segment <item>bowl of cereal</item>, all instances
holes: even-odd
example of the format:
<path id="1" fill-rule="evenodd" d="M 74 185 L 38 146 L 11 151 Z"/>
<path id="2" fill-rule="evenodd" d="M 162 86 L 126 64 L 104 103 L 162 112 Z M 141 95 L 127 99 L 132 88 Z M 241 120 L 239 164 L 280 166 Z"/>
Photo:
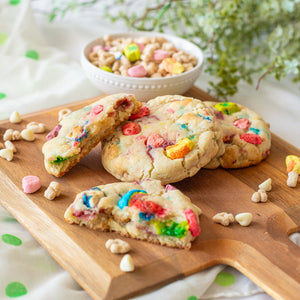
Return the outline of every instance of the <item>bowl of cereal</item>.
<path id="1" fill-rule="evenodd" d="M 184 39 L 175 36 L 153 32 L 141 32 L 118 33 L 104 36 L 96 39 L 84 46 L 81 57 L 81 64 L 89 80 L 97 87 L 106 94 L 110 94 L 123 92 L 135 94 L 138 100 L 142 101 L 146 101 L 155 97 L 170 94 L 182 94 L 192 87 L 193 84 L 199 76 L 203 66 L 203 53 L 196 45 Z"/>

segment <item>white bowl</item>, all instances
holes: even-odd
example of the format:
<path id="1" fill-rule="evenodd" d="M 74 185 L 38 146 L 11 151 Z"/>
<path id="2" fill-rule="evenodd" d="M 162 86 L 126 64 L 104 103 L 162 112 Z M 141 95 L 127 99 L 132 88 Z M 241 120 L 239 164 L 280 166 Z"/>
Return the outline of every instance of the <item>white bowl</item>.
<path id="1" fill-rule="evenodd" d="M 156 36 L 162 36 L 174 44 L 177 49 L 193 55 L 197 58 L 198 62 L 196 66 L 189 71 L 169 77 L 153 78 L 137 78 L 118 75 L 102 70 L 91 63 L 88 59 L 88 57 L 92 49 L 96 45 L 104 45 L 104 41 L 103 38 L 96 39 L 86 45 L 83 49 L 81 56 L 81 64 L 87 76 L 92 83 L 103 92 L 107 94 L 121 93 L 122 92 L 134 94 L 139 101 L 147 101 L 158 96 L 166 95 L 183 94 L 192 87 L 193 84 L 199 76 L 203 66 L 203 53 L 196 45 L 184 39 L 175 36 L 154 32 L 140 32 L 133 32 L 110 34 L 114 38 L 125 37 Z"/>

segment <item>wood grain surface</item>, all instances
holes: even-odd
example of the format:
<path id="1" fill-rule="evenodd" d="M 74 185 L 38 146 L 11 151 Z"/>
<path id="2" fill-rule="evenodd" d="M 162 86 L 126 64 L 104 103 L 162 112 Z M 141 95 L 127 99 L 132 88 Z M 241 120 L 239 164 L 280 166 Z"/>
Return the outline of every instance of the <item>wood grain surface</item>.
<path id="1" fill-rule="evenodd" d="M 243 169 L 227 170 L 221 168 L 214 170 L 201 169 L 197 174 L 174 185 L 191 198 L 194 203 L 202 209 L 201 223 L 202 233 L 194 242 L 190 250 L 173 249 L 125 238 L 133 246 L 131 254 L 137 269 L 132 273 L 123 273 L 119 267 L 122 256 L 113 254 L 104 248 L 107 239 L 119 237 L 114 233 L 103 233 L 75 225 L 71 225 L 65 222 L 63 216 L 66 209 L 78 192 L 100 184 L 116 182 L 117 180 L 103 169 L 100 159 L 101 146 L 97 147 L 77 165 L 61 178 L 56 178 L 45 172 L 41 150 L 46 134 L 36 134 L 35 142 L 21 141 L 14 142 L 18 151 L 11 162 L 0 158 L 0 202 L 72 276 L 94 299 L 124 299 L 147 292 L 189 275 L 217 264 L 227 264 L 239 270 L 275 299 L 299 299 L 300 291 L 300 248 L 288 239 L 288 235 L 300 229 L 300 184 L 295 188 L 290 188 L 286 185 L 285 156 L 289 154 L 300 155 L 300 151 L 273 134 L 271 153 L 269 157 L 259 165 Z M 58 107 L 22 116 L 23 120 L 20 124 L 12 124 L 5 120 L 0 123 L 0 142 L 5 129 L 12 128 L 21 130 L 31 121 L 46 123 L 49 132 L 57 123 L 58 111 L 63 107 Z M 234 213 L 251 212 L 254 220 L 249 227 L 243 227 L 235 223 L 226 228 L 211 221 L 214 214 L 224 211 Z M 273 189 L 268 194 L 268 201 L 264 203 L 254 203 L 250 200 L 253 192 L 258 190 L 258 184 L 271 177 L 273 181 Z M 42 188 L 34 194 L 24 194 L 22 190 L 22 178 L 27 175 L 38 175 L 42 182 Z M 53 179 L 62 184 L 62 195 L 53 201 L 46 200 L 43 195 L 46 188 Z M 195 87 L 186 94 L 203 100 L 214 100 L 208 95 Z M 80 108 L 98 99 L 93 98 L 63 106 L 74 110 Z"/>

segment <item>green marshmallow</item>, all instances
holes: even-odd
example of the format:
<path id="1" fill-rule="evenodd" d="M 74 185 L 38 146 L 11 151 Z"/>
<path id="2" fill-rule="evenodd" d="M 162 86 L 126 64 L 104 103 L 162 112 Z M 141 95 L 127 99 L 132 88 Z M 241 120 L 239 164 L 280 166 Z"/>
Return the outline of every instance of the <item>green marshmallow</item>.
<path id="1" fill-rule="evenodd" d="M 163 221 L 156 220 L 152 220 L 151 223 L 153 224 L 157 231 L 157 234 L 160 235 L 176 236 L 177 238 L 181 238 L 185 236 L 189 228 L 188 222 L 186 221 L 182 221 L 181 223 L 177 223 L 171 220 L 163 222 Z"/>

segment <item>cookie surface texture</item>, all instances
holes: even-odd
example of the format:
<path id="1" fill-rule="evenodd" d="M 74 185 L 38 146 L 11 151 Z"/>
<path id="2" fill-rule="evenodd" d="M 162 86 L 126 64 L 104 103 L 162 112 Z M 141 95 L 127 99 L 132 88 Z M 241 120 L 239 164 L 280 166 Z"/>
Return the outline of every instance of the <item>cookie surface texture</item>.
<path id="1" fill-rule="evenodd" d="M 200 234 L 199 217 L 201 213 L 201 209 L 194 205 L 188 197 L 171 185 L 163 186 L 159 180 L 145 180 L 139 183 L 135 182 L 120 182 L 97 186 L 77 194 L 75 200 L 67 209 L 64 216 L 67 222 L 86 226 L 92 229 L 104 231 L 114 231 L 124 236 L 147 241 L 153 243 L 173 247 L 189 249 L 193 240 Z"/>
<path id="2" fill-rule="evenodd" d="M 223 134 L 223 141 L 225 148 L 224 154 L 213 159 L 205 168 L 209 168 L 212 169 L 220 166 L 224 168 L 240 168 L 258 164 L 269 155 L 271 146 L 271 133 L 269 129 L 269 125 L 265 122 L 261 116 L 248 108 L 242 105 L 230 102 L 225 103 L 211 102 L 205 102 L 206 105 L 214 109 L 217 124 L 222 128 Z"/>
<path id="3" fill-rule="evenodd" d="M 117 127 L 113 134 L 103 141 L 102 162 L 105 169 L 117 178 L 123 181 L 139 181 L 148 178 L 161 180 L 163 184 L 175 182 L 194 175 L 216 155 L 219 150 L 218 141 L 221 135 L 216 126 L 215 119 L 212 111 L 204 105 L 202 101 L 192 98 L 174 95 L 170 96 L 161 96 L 147 102 L 145 105 L 149 110 L 149 114 L 143 116 L 124 123 Z"/>
<path id="4" fill-rule="evenodd" d="M 115 94 L 103 98 L 83 108 L 78 110 L 63 118 L 57 126 L 58 130 L 43 146 L 42 151 L 44 155 L 44 164 L 48 173 L 60 178 L 72 167 L 76 164 L 86 155 L 102 140 L 112 133 L 115 127 L 119 125 L 122 121 L 126 120 L 141 107 L 142 103 L 135 99 L 134 95 L 128 94 Z"/>

